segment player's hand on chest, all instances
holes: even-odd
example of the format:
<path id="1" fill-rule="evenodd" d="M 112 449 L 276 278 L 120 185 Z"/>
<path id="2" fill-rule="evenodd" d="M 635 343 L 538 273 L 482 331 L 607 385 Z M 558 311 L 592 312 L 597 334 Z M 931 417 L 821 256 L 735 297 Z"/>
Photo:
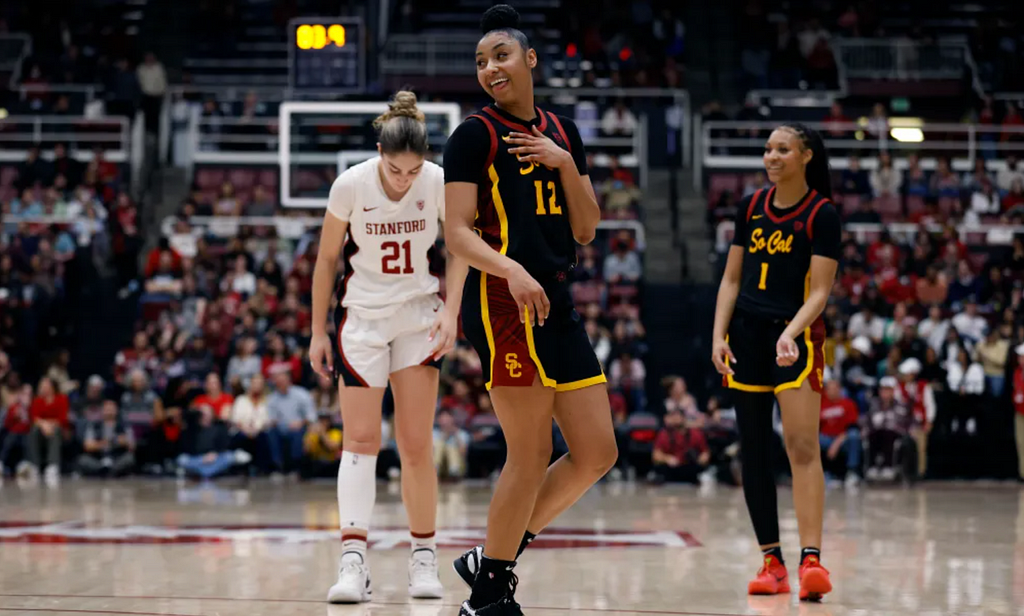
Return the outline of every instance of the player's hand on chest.
<path id="1" fill-rule="evenodd" d="M 547 151 L 551 148 L 561 151 L 564 156 L 570 157 L 569 153 L 562 149 L 547 136 L 543 136 L 544 143 L 537 137 L 514 132 L 503 137 L 505 154 L 509 161 L 509 166 L 517 170 L 511 179 L 515 183 L 524 209 L 529 207 L 537 217 L 564 216 L 565 198 L 561 185 L 559 167 L 560 162 L 559 156 Z M 535 147 L 544 151 L 541 155 L 531 154 Z M 529 142 L 535 146 L 522 145 Z"/>
<path id="2" fill-rule="evenodd" d="M 571 154 L 551 138 L 536 127 L 532 126 L 529 133 L 514 131 L 503 137 L 508 153 L 516 157 L 519 162 L 524 164 L 524 168 L 535 167 L 539 165 L 550 171 L 556 171 L 564 165 L 572 163 Z"/>

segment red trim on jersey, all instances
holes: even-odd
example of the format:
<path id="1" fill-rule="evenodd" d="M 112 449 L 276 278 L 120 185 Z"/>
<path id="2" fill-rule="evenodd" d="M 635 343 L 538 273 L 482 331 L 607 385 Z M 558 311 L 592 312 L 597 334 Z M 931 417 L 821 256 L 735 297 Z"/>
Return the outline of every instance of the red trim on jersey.
<path id="1" fill-rule="evenodd" d="M 348 361 L 345 355 L 342 343 L 342 334 L 347 317 L 347 310 L 344 310 L 344 314 L 337 330 L 337 342 L 340 358 L 346 368 L 359 382 L 362 387 L 369 387 L 368 383 L 357 373 Z"/>
<path id="2" fill-rule="evenodd" d="M 493 118 L 500 122 L 510 129 L 526 134 L 532 134 L 531 130 L 522 124 L 511 121 L 506 118 L 490 107 L 484 107 L 483 111 Z M 542 132 L 547 128 L 547 119 L 543 111 L 535 107 L 535 111 L 541 119 L 538 129 Z"/>
<path id="3" fill-rule="evenodd" d="M 550 112 L 546 112 L 550 116 L 552 121 L 558 132 L 561 136 L 565 144 L 567 150 L 571 155 L 572 151 L 571 144 L 560 122 L 554 114 Z"/>
<path id="4" fill-rule="evenodd" d="M 817 203 L 813 208 L 808 220 L 806 228 L 807 233 L 809 238 L 813 240 L 813 223 L 816 215 L 820 209 L 829 200 L 825 199 L 820 199 Z"/>
<path id="5" fill-rule="evenodd" d="M 753 195 L 750 202 L 746 216 L 747 223 L 749 222 L 752 216 L 759 198 L 764 190 L 765 189 L 758 189 Z"/>
<path id="6" fill-rule="evenodd" d="M 766 213 L 771 220 L 776 223 L 782 223 L 794 218 L 803 212 L 803 211 L 819 194 L 812 188 L 799 206 L 792 208 L 794 210 L 780 217 L 774 216 L 771 210 L 770 202 L 766 201 L 765 210 Z"/>
<path id="7" fill-rule="evenodd" d="M 485 170 L 490 167 L 494 160 L 497 152 L 498 144 L 498 139 L 493 125 L 482 116 L 478 114 L 475 114 L 470 116 L 470 117 L 479 119 L 486 127 L 490 135 L 490 147 L 488 157 L 484 168 Z"/>

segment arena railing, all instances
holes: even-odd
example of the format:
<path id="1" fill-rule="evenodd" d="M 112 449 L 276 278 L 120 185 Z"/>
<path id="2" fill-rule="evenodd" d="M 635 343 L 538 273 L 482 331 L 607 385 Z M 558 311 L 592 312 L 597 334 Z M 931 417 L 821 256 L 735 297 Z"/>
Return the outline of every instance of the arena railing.
<path id="1" fill-rule="evenodd" d="M 479 39 L 478 35 L 452 34 L 396 34 L 388 37 L 380 56 L 380 69 L 382 74 L 411 74 L 431 76 L 436 75 L 474 75 L 475 69 L 472 60 Z"/>
<path id="2" fill-rule="evenodd" d="M 239 217 L 229 216 L 195 216 L 188 219 L 191 234 L 199 236 L 207 235 L 225 239 L 235 237 L 242 227 L 261 228 L 274 228 L 278 237 L 295 240 L 309 232 L 322 226 L 323 217 L 307 216 Z M 631 230 L 635 235 L 637 248 L 643 251 L 646 247 L 646 233 L 642 223 L 635 220 L 603 220 L 598 224 L 598 229 L 611 231 L 621 229 Z M 164 218 L 161 224 L 161 233 L 165 238 L 174 235 L 174 226 L 180 219 L 174 215 Z"/>
<path id="3" fill-rule="evenodd" d="M 9 116 L 0 121 L 0 162 L 20 163 L 24 160 L 30 147 L 37 144 L 41 147 L 44 159 L 52 159 L 52 147 L 60 142 L 68 145 L 69 155 L 81 162 L 87 162 L 93 159 L 93 148 L 98 145 L 103 148 L 105 158 L 111 162 L 130 164 L 132 188 L 138 190 L 144 153 L 144 128 L 140 113 L 133 123 L 120 116 L 104 116 L 98 117 L 33 115 Z"/>
<path id="4" fill-rule="evenodd" d="M 965 68 L 969 69 L 972 80 L 972 87 L 979 96 L 984 95 L 977 68 L 967 40 L 943 40 L 932 42 L 924 42 L 895 38 L 885 39 L 839 38 L 832 41 L 833 48 L 836 52 L 836 59 L 846 79 L 867 79 L 901 81 L 958 80 L 963 77 Z"/>
<path id="5" fill-rule="evenodd" d="M 906 244 L 911 244 L 919 233 L 926 232 L 933 235 L 941 233 L 948 227 L 938 224 L 891 223 L 887 224 L 873 223 L 844 223 L 843 230 L 851 233 L 858 244 L 865 244 L 886 230 L 896 241 Z M 999 224 L 979 224 L 975 225 L 961 224 L 956 227 L 958 237 L 965 245 L 979 245 L 978 241 L 971 241 L 971 237 L 984 236 L 983 244 L 987 246 L 1011 246 L 1015 235 L 1024 233 L 1024 226 Z M 719 222 L 715 230 L 715 251 L 724 254 L 729 248 L 735 228 L 734 222 L 729 220 Z"/>
<path id="6" fill-rule="evenodd" d="M 278 117 L 257 117 L 249 120 L 220 116 L 211 117 L 203 116 L 200 105 L 194 104 L 180 109 L 168 123 L 174 124 L 176 129 L 170 139 L 174 140 L 174 164 L 186 168 L 190 180 L 196 164 L 237 164 L 278 165 L 277 141 Z M 646 134 L 644 129 L 637 130 L 632 137 L 597 137 L 600 123 L 600 117 L 578 123 L 584 138 L 584 144 L 595 151 L 594 161 L 597 166 L 608 166 L 610 157 L 601 153 L 601 148 L 630 148 L 627 152 L 617 156 L 620 165 L 645 169 L 645 154 Z M 337 153 L 314 153 L 296 154 L 296 161 L 330 164 L 337 161 Z M 264 134 L 226 134 L 219 129 L 243 126 L 264 130 Z M 309 138 L 301 135 L 292 135 L 292 143 L 300 144 Z M 265 145 L 265 151 L 253 151 L 253 146 Z M 641 177 L 642 186 L 647 178 Z"/>
<path id="7" fill-rule="evenodd" d="M 30 94 L 35 93 L 49 95 L 76 94 L 81 95 L 85 103 L 89 103 L 95 101 L 98 94 L 102 93 L 103 89 L 101 86 L 93 85 L 75 85 L 53 84 L 19 84 L 16 90 L 19 92 L 19 97 L 22 101 Z"/>
<path id="8" fill-rule="evenodd" d="M 885 128 L 872 127 L 869 122 L 827 122 L 805 123 L 809 127 L 820 132 L 830 153 L 832 167 L 839 170 L 848 168 L 850 156 L 864 157 L 860 166 L 867 170 L 877 168 L 877 152 L 888 151 L 893 154 L 894 166 L 901 170 L 907 167 L 905 154 L 919 154 L 922 168 L 929 170 L 935 169 L 939 155 L 949 157 L 953 170 L 963 172 L 973 169 L 977 158 L 986 158 L 990 170 L 999 170 L 1004 164 L 997 159 L 1012 153 L 1024 158 L 1024 127 L 985 126 L 974 124 L 933 123 L 907 118 L 890 118 Z M 698 191 L 702 189 L 705 171 L 718 169 L 729 170 L 763 170 L 762 154 L 766 138 L 778 124 L 773 122 L 703 121 L 695 114 L 694 167 L 694 185 Z M 757 137 L 742 137 L 734 136 L 740 131 L 758 130 Z"/>
<path id="9" fill-rule="evenodd" d="M 0 38 L 0 74 L 10 73 L 8 87 L 13 90 L 20 79 L 21 68 L 24 60 L 32 54 L 32 39 L 30 35 L 22 33 L 1 33 Z"/>

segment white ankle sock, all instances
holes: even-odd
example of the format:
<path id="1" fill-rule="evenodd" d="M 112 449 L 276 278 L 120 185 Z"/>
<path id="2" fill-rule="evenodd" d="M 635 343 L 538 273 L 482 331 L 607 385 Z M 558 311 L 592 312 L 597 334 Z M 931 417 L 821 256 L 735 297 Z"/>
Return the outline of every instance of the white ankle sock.
<path id="1" fill-rule="evenodd" d="M 428 537 L 421 534 L 418 537 L 416 533 L 411 533 L 411 551 L 414 553 L 420 550 L 429 550 L 436 554 L 436 532 L 431 532 Z"/>
<path id="2" fill-rule="evenodd" d="M 367 543 L 364 537 L 356 535 L 343 535 L 342 546 L 342 563 L 357 556 L 362 563 L 366 563 Z"/>

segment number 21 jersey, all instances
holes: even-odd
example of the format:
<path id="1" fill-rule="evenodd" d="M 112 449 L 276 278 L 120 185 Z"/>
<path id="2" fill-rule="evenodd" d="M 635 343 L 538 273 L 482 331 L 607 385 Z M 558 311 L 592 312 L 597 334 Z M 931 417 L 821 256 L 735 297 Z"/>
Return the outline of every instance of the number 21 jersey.
<path id="1" fill-rule="evenodd" d="M 775 186 L 755 192 L 750 198 L 741 201 L 737 212 L 733 245 L 744 248 L 740 290 L 736 305 L 738 310 L 772 319 L 792 319 L 806 301 L 810 288 L 810 265 L 813 254 L 839 261 L 841 250 L 841 225 L 838 213 L 832 203 L 812 189 L 792 207 L 781 209 L 774 206 Z"/>
<path id="2" fill-rule="evenodd" d="M 444 175 L 441 167 L 429 161 L 425 161 L 417 177 L 403 198 L 396 202 L 386 196 L 378 165 L 384 164 L 379 156 L 347 169 L 336 179 L 330 191 L 327 211 L 348 223 L 348 235 L 343 251 L 345 269 L 339 296 L 342 307 L 358 311 L 366 318 L 384 318 L 394 313 L 402 304 L 418 297 L 433 295 L 439 291 L 439 279 L 430 272 L 428 255 L 438 235 L 439 221 L 444 221 Z"/>

